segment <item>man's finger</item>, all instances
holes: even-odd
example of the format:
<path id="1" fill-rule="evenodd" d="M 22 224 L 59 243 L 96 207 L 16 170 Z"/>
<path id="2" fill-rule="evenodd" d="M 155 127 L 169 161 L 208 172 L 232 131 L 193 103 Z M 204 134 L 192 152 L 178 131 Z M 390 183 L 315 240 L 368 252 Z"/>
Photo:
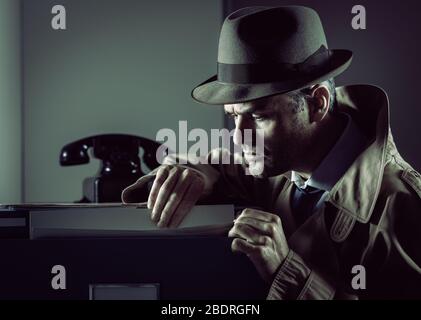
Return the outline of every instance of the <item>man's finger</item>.
<path id="1" fill-rule="evenodd" d="M 147 206 L 150 210 L 151 209 L 153 208 L 160 189 L 162 185 L 168 176 L 169 171 L 169 167 L 167 166 L 162 166 L 162 167 L 158 169 L 157 173 L 155 178 L 148 198 L 148 202 Z"/>
<path id="2" fill-rule="evenodd" d="M 228 236 L 231 237 L 237 237 L 237 236 L 247 241 L 257 245 L 268 245 L 272 242 L 271 238 L 265 235 L 260 234 L 257 229 L 254 228 L 248 225 L 243 224 L 239 223 L 235 223 L 232 229 L 229 231 Z"/>
<path id="3" fill-rule="evenodd" d="M 159 192 L 156 201 L 152 210 L 152 220 L 155 222 L 159 222 L 161 213 L 165 205 L 178 180 L 180 174 L 180 170 L 174 166 L 169 172 L 167 179 L 164 182 L 159 190 Z"/>
<path id="4" fill-rule="evenodd" d="M 250 243 L 243 239 L 235 238 L 232 243 L 231 246 L 233 252 L 240 252 L 246 254 L 246 255 L 251 257 L 256 255 L 262 250 L 260 246 Z"/>
<path id="5" fill-rule="evenodd" d="M 184 196 L 194 177 L 192 176 L 193 174 L 191 170 L 186 169 L 182 172 L 180 177 L 177 183 L 168 199 L 168 201 L 162 211 L 158 225 L 160 227 L 166 227 L 169 223 L 180 202 L 181 202 Z"/>
<path id="6" fill-rule="evenodd" d="M 261 233 L 271 237 L 275 237 L 278 232 L 279 234 L 280 230 L 278 230 L 278 225 L 268 222 L 252 218 L 241 216 L 240 216 L 235 220 L 235 224 L 241 223 L 242 224 L 248 225 L 254 228 L 260 232 Z"/>
<path id="7" fill-rule="evenodd" d="M 178 227 L 181 222 L 188 213 L 196 203 L 202 194 L 204 189 L 204 184 L 202 180 L 196 179 L 189 187 L 184 196 L 182 200 L 174 213 L 170 222 L 170 227 Z"/>
<path id="8" fill-rule="evenodd" d="M 268 222 L 273 222 L 277 224 L 281 225 L 281 221 L 280 217 L 274 214 L 259 210 L 247 208 L 245 208 L 238 217 L 245 217 L 252 218 Z"/>

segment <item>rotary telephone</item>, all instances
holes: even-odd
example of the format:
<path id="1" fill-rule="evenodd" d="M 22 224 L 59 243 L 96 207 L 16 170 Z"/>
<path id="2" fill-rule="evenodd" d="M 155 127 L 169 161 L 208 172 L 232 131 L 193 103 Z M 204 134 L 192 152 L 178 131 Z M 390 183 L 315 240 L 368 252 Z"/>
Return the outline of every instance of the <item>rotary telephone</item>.
<path id="1" fill-rule="evenodd" d="M 120 134 L 107 134 L 101 135 L 91 136 L 68 144 L 63 147 L 60 154 L 60 166 L 70 166 L 87 164 L 90 160 L 88 150 L 92 148 L 94 157 L 100 160 L 100 168 L 96 175 L 92 177 L 85 178 L 83 182 L 83 198 L 77 202 L 81 203 L 100 202 L 121 202 L 121 193 L 124 188 L 133 183 L 143 175 L 139 155 L 139 148 L 143 149 L 143 154 L 142 159 L 148 168 L 152 170 L 160 165 L 157 160 L 157 152 L 161 144 L 155 141 L 145 138 L 132 135 Z M 161 159 L 167 154 L 161 154 Z"/>

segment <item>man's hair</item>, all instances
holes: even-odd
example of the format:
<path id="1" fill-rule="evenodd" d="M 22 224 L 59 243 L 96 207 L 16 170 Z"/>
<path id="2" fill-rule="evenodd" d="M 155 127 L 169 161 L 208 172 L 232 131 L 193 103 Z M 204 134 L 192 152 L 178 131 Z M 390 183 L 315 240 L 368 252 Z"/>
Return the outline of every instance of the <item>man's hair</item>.
<path id="1" fill-rule="evenodd" d="M 294 100 L 295 104 L 291 107 L 293 107 L 295 112 L 300 112 L 304 110 L 304 102 L 307 97 L 310 93 L 312 88 L 308 87 L 303 89 L 287 93 L 287 95 L 291 97 Z M 336 102 L 335 83 L 334 78 L 332 78 L 319 83 L 320 85 L 324 85 L 328 88 L 330 95 L 330 99 L 329 112 L 333 112 L 335 108 Z"/>

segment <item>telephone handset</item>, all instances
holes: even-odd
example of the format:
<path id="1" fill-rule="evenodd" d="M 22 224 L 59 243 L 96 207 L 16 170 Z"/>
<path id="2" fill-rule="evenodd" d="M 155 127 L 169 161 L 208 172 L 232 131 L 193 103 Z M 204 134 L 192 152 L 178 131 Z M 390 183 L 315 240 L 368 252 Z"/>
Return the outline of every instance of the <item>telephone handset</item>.
<path id="1" fill-rule="evenodd" d="M 143 149 L 143 154 L 142 159 L 146 166 L 151 170 L 159 166 L 157 159 L 157 151 L 161 144 L 155 141 L 145 138 L 132 135 L 120 134 L 107 134 L 88 137 L 68 144 L 63 147 L 60 154 L 60 164 L 63 166 L 69 166 L 87 164 L 90 160 L 88 151 L 91 147 L 93 151 L 93 156 L 101 161 L 99 170 L 96 175 L 85 179 L 83 183 L 83 197 L 79 202 L 120 202 L 120 196 L 123 189 L 134 182 L 139 178 L 144 175 L 141 168 L 139 155 L 139 148 Z M 164 158 L 165 154 L 159 156 Z M 165 147 L 160 149 L 165 151 Z"/>

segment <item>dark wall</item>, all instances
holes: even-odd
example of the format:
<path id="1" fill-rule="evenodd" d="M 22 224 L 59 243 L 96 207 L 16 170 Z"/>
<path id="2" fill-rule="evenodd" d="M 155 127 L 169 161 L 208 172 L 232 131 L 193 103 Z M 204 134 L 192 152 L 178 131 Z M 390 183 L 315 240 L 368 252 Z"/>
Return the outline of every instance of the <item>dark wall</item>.
<path id="1" fill-rule="evenodd" d="M 190 97 L 190 90 L 214 72 L 219 28 L 222 18 L 222 9 L 219 1 L 207 1 L 200 3 L 195 0 L 168 1 L 164 0 L 147 1 L 131 0 L 23 0 L 23 92 L 24 103 L 22 115 L 24 119 L 24 189 L 23 200 L 30 202 L 57 201 L 72 201 L 80 199 L 83 179 L 94 175 L 100 166 L 96 159 L 87 165 L 62 168 L 58 161 L 59 152 L 65 144 L 87 136 L 108 133 L 132 134 L 154 139 L 161 128 L 171 128 L 178 134 L 178 120 L 187 120 L 189 128 L 201 128 L 209 130 L 222 127 L 223 109 L 202 107 Z M 67 30 L 58 31 L 51 28 L 51 8 L 59 3 L 65 6 L 67 13 Z"/>
<path id="2" fill-rule="evenodd" d="M 421 167 L 421 150 L 419 141 L 421 110 L 419 103 L 421 65 L 419 61 L 421 54 L 421 44 L 419 40 L 421 32 L 421 20 L 419 15 L 421 7 L 421 3 L 415 0 L 393 1 L 364 0 L 360 1 L 308 0 L 299 1 L 265 0 L 225 0 L 224 7 L 224 16 L 242 7 L 257 5 L 268 5 L 272 6 L 289 5 L 303 5 L 311 7 L 319 13 L 323 23 L 330 48 L 349 49 L 354 52 L 354 58 L 350 68 L 336 79 L 337 85 L 365 83 L 378 85 L 388 93 L 391 107 L 391 125 L 395 140 L 401 155 L 419 171 Z M 352 7 L 357 4 L 364 5 L 367 15 L 367 30 L 355 30 L 350 26 L 353 15 L 351 11 Z"/>

